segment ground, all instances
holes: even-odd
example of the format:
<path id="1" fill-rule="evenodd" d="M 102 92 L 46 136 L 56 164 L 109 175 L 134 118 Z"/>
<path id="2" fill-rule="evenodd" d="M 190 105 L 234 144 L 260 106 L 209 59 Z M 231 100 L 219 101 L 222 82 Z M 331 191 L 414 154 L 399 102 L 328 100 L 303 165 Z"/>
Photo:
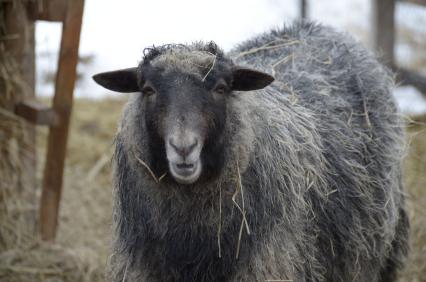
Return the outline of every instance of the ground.
<path id="1" fill-rule="evenodd" d="M 60 211 L 60 222 L 56 242 L 53 246 L 41 243 L 36 239 L 27 239 L 32 244 L 27 244 L 23 247 L 16 247 L 0 255 L 0 277 L 0 281 L 104 281 L 104 275 L 110 251 L 112 230 L 111 223 L 112 204 L 111 159 L 113 148 L 113 138 L 125 99 L 121 98 L 114 99 L 110 98 L 101 100 L 76 99 L 74 106 L 65 172 L 65 180 Z M 405 169 L 405 179 L 410 218 L 412 226 L 412 251 L 400 281 L 426 281 L 426 125 L 421 121 L 408 125 L 408 137 L 409 147 Z M 47 129 L 39 128 L 37 143 L 39 159 L 38 186 L 40 187 L 43 163 L 45 154 Z M 40 195 L 39 188 L 36 196 Z"/>

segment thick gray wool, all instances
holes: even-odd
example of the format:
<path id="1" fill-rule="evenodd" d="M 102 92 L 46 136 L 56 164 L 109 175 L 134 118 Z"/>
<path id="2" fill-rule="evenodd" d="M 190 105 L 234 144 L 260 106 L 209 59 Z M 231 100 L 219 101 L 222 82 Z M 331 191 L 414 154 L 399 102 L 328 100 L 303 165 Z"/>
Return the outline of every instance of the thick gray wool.
<path id="1" fill-rule="evenodd" d="M 403 126 L 390 92 L 394 84 L 391 74 L 367 51 L 350 37 L 319 25 L 298 23 L 293 26 L 270 32 L 243 43 L 227 55 L 234 63 L 271 73 L 276 79 L 271 85 L 261 90 L 233 94 L 229 101 L 225 136 L 227 140 L 225 165 L 220 176 L 207 184 L 187 186 L 170 183 L 157 183 L 135 159 L 135 147 L 141 159 L 149 156 L 144 124 L 143 107 L 140 94 L 134 95 L 127 105 L 116 141 L 115 166 L 115 209 L 114 218 L 116 233 L 114 255 L 111 262 L 113 280 L 118 281 L 261 281 L 278 279 L 296 281 L 395 281 L 396 272 L 406 255 L 408 247 L 408 221 L 405 213 L 401 171 L 401 163 L 404 152 Z M 175 252 L 185 258 L 184 252 L 199 254 L 191 261 L 171 261 L 166 255 Z M 244 208 L 250 235 L 243 224 L 242 240 L 238 239 L 243 216 L 232 200 L 234 193 L 237 204 Z M 240 175 L 244 193 L 237 190 Z M 240 241 L 239 254 L 236 260 L 237 245 Z"/>

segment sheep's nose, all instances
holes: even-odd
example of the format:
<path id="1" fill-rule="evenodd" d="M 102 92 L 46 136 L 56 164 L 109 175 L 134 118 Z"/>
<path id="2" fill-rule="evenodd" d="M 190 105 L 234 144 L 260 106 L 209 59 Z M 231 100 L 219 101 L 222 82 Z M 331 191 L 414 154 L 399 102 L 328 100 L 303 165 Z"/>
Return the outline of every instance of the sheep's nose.
<path id="1" fill-rule="evenodd" d="M 193 141 L 189 142 L 176 142 L 173 138 L 169 139 L 169 144 L 175 151 L 177 153 L 182 157 L 185 158 L 189 155 L 190 155 L 193 150 L 195 149 L 198 144 L 198 142 L 195 138 Z"/>

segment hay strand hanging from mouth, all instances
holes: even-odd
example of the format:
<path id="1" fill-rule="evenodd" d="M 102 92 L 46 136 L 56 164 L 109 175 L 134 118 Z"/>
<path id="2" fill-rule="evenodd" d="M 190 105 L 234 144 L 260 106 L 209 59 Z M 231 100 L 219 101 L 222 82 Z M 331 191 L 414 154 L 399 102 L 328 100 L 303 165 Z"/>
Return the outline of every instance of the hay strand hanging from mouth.
<path id="1" fill-rule="evenodd" d="M 167 172 L 166 172 L 162 174 L 158 179 L 159 182 L 161 182 L 161 181 L 167 174 Z"/>
<path id="2" fill-rule="evenodd" d="M 153 171 L 143 160 L 138 157 L 137 150 L 135 149 L 133 149 L 135 158 L 143 167 L 145 167 L 148 172 L 153 179 L 157 184 L 161 182 L 162 179 L 166 176 L 167 172 L 164 173 L 158 178 Z"/>

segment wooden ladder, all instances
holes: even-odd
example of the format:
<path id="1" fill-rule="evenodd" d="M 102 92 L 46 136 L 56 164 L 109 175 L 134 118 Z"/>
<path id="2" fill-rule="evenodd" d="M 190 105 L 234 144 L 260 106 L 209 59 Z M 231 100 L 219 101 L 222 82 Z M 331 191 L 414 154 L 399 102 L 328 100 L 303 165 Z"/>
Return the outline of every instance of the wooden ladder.
<path id="1" fill-rule="evenodd" d="M 70 119 L 73 101 L 73 93 L 77 75 L 76 71 L 78 60 L 78 52 L 84 6 L 84 0 L 39 0 L 37 5 L 31 9 L 34 20 L 41 20 L 58 22 L 62 22 L 62 34 L 58 64 L 52 108 L 47 107 L 33 100 L 25 100 L 15 106 L 15 112 L 16 114 L 38 125 L 46 125 L 50 127 L 48 139 L 48 145 L 46 161 L 44 171 L 42 191 L 39 214 L 40 231 L 42 240 L 54 240 L 56 233 L 58 222 L 58 216 L 63 180 L 63 175 Z"/>

